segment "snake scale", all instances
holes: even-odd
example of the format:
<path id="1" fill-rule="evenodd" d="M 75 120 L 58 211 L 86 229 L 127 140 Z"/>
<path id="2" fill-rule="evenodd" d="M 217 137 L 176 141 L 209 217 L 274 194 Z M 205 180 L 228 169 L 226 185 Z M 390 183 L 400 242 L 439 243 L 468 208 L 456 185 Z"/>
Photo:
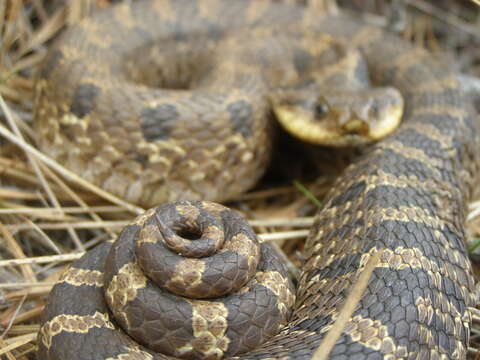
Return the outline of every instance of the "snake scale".
<path id="1" fill-rule="evenodd" d="M 250 186 L 258 177 L 271 143 L 252 120 L 257 109 L 245 105 L 243 94 L 224 94 L 220 84 L 221 100 L 189 94 L 189 99 L 171 97 L 164 91 L 134 85 L 115 92 L 116 77 L 133 70 L 131 61 L 118 62 L 132 52 L 142 53 L 142 46 L 160 37 L 160 45 L 175 41 L 184 57 L 183 65 L 206 73 L 211 62 L 189 57 L 191 49 L 180 45 L 193 34 L 202 34 L 193 42 L 198 48 L 207 47 L 205 39 L 218 39 L 226 29 L 252 27 L 275 24 L 284 27 L 291 24 L 308 27 L 311 31 L 346 40 L 364 55 L 375 83 L 396 87 L 405 99 L 403 122 L 397 132 L 367 149 L 336 181 L 312 227 L 305 248 L 306 257 L 290 317 L 285 306 L 294 301 L 289 281 L 283 278 L 284 270 L 264 246 L 254 248 L 255 237 L 236 214 L 214 203 L 179 201 L 149 210 L 125 228 L 116 243 L 104 242 L 71 266 L 51 292 L 38 337 L 39 359 L 170 359 L 137 343 L 118 327 L 145 335 L 158 348 L 173 345 L 170 354 L 187 358 L 218 358 L 224 355 L 244 359 L 309 359 L 333 324 L 351 288 L 374 253 L 381 251 L 380 260 L 358 305 L 329 356 L 334 359 L 465 359 L 471 321 L 468 307 L 475 304 L 473 277 L 465 246 L 465 212 L 478 168 L 478 135 L 475 120 L 453 74 L 424 51 L 376 27 L 368 26 L 347 15 L 320 17 L 302 8 L 262 1 L 192 0 L 161 0 L 116 7 L 74 27 L 51 54 L 40 76 L 36 116 L 49 153 L 75 165 L 88 177 L 100 176 L 107 190 L 124 181 L 130 185 L 119 192 L 144 204 L 174 194 L 216 200 Z M 145 286 L 151 282 L 138 272 L 140 259 L 132 253 L 145 246 L 147 257 L 156 253 L 148 247 L 165 243 L 174 250 L 165 259 L 176 266 L 165 286 L 175 292 L 179 282 L 188 282 L 192 288 L 183 291 L 186 299 L 159 304 Z M 243 280 L 242 286 L 227 285 L 223 277 L 244 278 L 239 273 L 221 270 L 211 276 L 198 258 L 202 251 L 212 252 L 221 234 L 234 240 L 219 251 L 224 260 L 232 255 L 248 274 L 257 258 L 265 260 L 253 280 Z M 200 163 L 207 157 L 226 162 L 216 184 L 226 185 L 210 192 L 193 169 L 188 179 L 160 179 L 181 158 L 185 164 Z M 215 101 L 228 109 L 231 123 L 211 125 L 218 137 L 202 131 Z M 182 106 L 193 108 L 192 112 L 205 115 L 197 128 L 178 130 L 174 126 Z M 206 293 L 208 287 L 223 294 L 225 289 L 234 287 L 233 301 L 221 296 L 208 309 L 203 301 L 187 299 L 193 293 Z M 121 128 L 117 119 L 133 109 L 138 112 L 144 134 L 132 125 Z M 195 144 L 208 145 L 182 159 L 185 150 L 171 139 L 187 136 L 189 152 Z M 275 319 L 262 325 L 252 303 L 274 306 L 265 311 Z M 136 162 L 124 150 L 130 147 L 124 140 L 131 135 L 139 141 Z M 246 315 L 236 333 L 225 326 L 227 319 Z M 165 80 L 169 87 L 181 89 L 194 80 Z M 258 291 L 245 306 L 234 302 L 252 289 Z M 169 189 L 158 198 L 150 188 L 160 182 Z M 103 123 L 91 122 L 91 115 L 100 110 L 106 115 Z M 160 55 L 156 65 L 170 66 L 171 54 Z M 168 319 L 160 325 L 149 319 L 164 312 Z M 108 311 L 105 302 L 120 304 L 120 310 Z M 169 320 L 170 311 L 180 313 L 183 320 Z M 275 336 L 270 330 L 279 328 L 288 316 L 288 323 Z M 151 309 L 130 306 L 137 301 L 155 308 Z M 230 147 L 242 150 L 240 157 L 231 156 Z M 177 260 L 177 253 L 188 253 L 192 258 Z M 139 165 L 151 161 L 153 168 L 147 171 Z M 139 177 L 153 178 L 151 184 L 137 181 Z M 85 82 L 71 86 L 81 73 Z M 70 74 L 58 71 L 68 62 Z M 167 101 L 154 102 L 157 95 L 167 96 Z M 49 85 L 61 79 L 63 86 L 56 88 Z M 157 268 L 151 268 L 148 276 L 155 279 Z M 97 103 L 101 91 L 110 94 Z M 182 69 L 169 68 L 171 73 L 182 74 Z M 238 341 L 247 347 L 238 352 Z M 233 230 L 225 225 L 233 218 Z M 169 291 L 155 289 L 170 298 Z M 260 328 L 267 329 L 266 335 L 260 335 Z M 102 158 L 92 155 L 102 151 Z M 127 315 L 128 307 L 135 313 Z"/>

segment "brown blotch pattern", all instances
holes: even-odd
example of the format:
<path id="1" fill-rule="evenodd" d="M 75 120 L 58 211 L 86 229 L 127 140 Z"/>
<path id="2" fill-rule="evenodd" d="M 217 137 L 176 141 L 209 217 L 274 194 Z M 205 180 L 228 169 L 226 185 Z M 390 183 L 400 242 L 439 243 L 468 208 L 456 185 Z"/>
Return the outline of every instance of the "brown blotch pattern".
<path id="1" fill-rule="evenodd" d="M 202 202 L 202 208 L 207 211 L 215 215 L 216 216 L 220 216 L 221 212 L 225 211 L 225 207 L 217 203 L 209 201 L 206 201 Z"/>
<path id="2" fill-rule="evenodd" d="M 210 359 L 221 359 L 224 353 L 227 349 L 230 341 L 225 335 L 228 327 L 227 319 L 228 311 L 224 304 L 220 303 L 197 300 L 190 302 L 193 310 L 192 325 L 195 339 L 189 344 L 185 346 L 182 350 L 186 351 L 191 350 L 202 354 L 202 357 Z"/>
<path id="3" fill-rule="evenodd" d="M 348 334 L 352 339 L 352 340 L 361 344 L 371 349 L 378 351 L 383 354 L 385 359 L 391 359 L 406 358 L 408 354 L 406 346 L 397 345 L 394 338 L 388 334 L 388 329 L 386 325 L 382 324 L 379 320 L 375 320 L 358 315 L 351 318 L 344 330 L 344 333 Z"/>
<path id="4" fill-rule="evenodd" d="M 188 205 L 177 205 L 175 208 L 178 213 L 184 216 L 190 221 L 194 220 L 195 219 L 199 217 L 200 211 L 197 207 Z"/>
<path id="5" fill-rule="evenodd" d="M 53 337 L 63 332 L 86 333 L 93 328 L 105 328 L 114 329 L 115 327 L 111 321 L 108 314 L 96 312 L 94 315 L 87 315 L 83 316 L 75 315 L 68 315 L 64 314 L 56 316 L 52 319 L 44 323 L 40 329 L 39 338 L 46 348 L 50 348 Z"/>
<path id="6" fill-rule="evenodd" d="M 174 272 L 169 280 L 166 282 L 165 287 L 174 289 L 177 288 L 183 288 L 187 289 L 196 287 L 202 283 L 202 276 L 205 270 L 205 262 L 200 259 L 184 259 L 176 264 Z"/>
<path id="7" fill-rule="evenodd" d="M 137 246 L 139 246 L 142 244 L 146 243 L 150 243 L 154 244 L 157 243 L 161 235 L 159 231 L 158 226 L 154 225 L 145 225 L 147 226 L 143 226 L 140 232 L 137 242 Z"/>
<path id="8" fill-rule="evenodd" d="M 76 286 L 84 285 L 102 287 L 103 285 L 103 273 L 97 270 L 81 269 L 79 268 L 71 267 L 66 270 L 58 282 L 64 282 Z"/>
<path id="9" fill-rule="evenodd" d="M 133 225 L 144 226 L 145 222 L 151 218 L 155 213 L 155 209 L 153 208 L 146 210 L 145 212 L 135 218 L 130 225 Z"/>
<path id="10" fill-rule="evenodd" d="M 136 263 L 128 263 L 121 268 L 118 272 L 111 280 L 106 290 L 105 297 L 107 302 L 114 313 L 116 318 L 123 321 L 124 325 L 128 327 L 128 318 L 124 312 L 124 309 L 128 302 L 136 298 L 138 290 L 146 287 L 147 279 L 139 267 Z"/>
<path id="11" fill-rule="evenodd" d="M 125 354 L 122 354 L 118 356 L 114 357 L 110 357 L 104 360 L 153 360 L 154 358 L 151 354 L 147 353 L 147 352 L 136 349 L 130 348 L 125 349 L 129 351 L 129 352 Z"/>
<path id="12" fill-rule="evenodd" d="M 253 271 L 258 263 L 259 251 L 258 243 L 253 242 L 251 238 L 243 233 L 238 234 L 233 236 L 230 240 L 221 250 L 221 252 L 228 251 L 232 251 L 237 253 L 247 259 L 249 268 L 249 272 Z"/>
<path id="13" fill-rule="evenodd" d="M 292 307 L 295 301 L 295 294 L 292 293 L 288 284 L 288 280 L 282 276 L 279 272 L 275 271 L 270 271 L 266 272 L 260 272 L 256 274 L 255 278 L 257 282 L 272 291 L 277 297 L 277 305 L 279 310 L 282 314 L 286 314 Z"/>

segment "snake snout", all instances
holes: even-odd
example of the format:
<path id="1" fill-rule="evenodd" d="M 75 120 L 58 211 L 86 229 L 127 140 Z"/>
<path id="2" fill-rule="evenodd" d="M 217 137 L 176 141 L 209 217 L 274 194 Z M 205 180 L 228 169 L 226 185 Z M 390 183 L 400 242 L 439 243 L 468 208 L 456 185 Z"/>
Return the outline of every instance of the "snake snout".
<path id="1" fill-rule="evenodd" d="M 356 131 L 361 128 L 357 125 L 359 124 L 367 136 L 373 140 L 378 140 L 392 133 L 398 126 L 402 117 L 404 104 L 402 95 L 397 89 L 390 87 L 375 88 L 369 91 L 365 92 L 363 101 L 361 105 L 354 107 L 354 120 L 349 130 Z M 354 124 L 355 120 L 358 124 Z"/>

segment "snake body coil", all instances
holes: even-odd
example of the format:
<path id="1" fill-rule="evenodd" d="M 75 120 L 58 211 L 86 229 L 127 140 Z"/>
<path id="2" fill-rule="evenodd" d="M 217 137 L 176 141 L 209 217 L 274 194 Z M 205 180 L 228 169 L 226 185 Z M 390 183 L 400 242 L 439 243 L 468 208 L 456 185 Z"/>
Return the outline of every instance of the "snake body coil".
<path id="1" fill-rule="evenodd" d="M 79 53 L 108 52 L 118 56 L 133 48 L 132 42 L 144 44 L 153 40 L 152 32 L 158 32 L 180 43 L 194 30 L 210 38 L 217 38 L 226 26 L 239 27 L 275 21 L 280 24 L 306 24 L 318 32 L 346 39 L 363 53 L 376 83 L 395 86 L 405 98 L 404 121 L 395 134 L 373 146 L 348 168 L 329 194 L 311 230 L 305 249 L 306 256 L 290 321 L 281 331 L 263 344 L 239 356 L 243 359 L 309 359 L 337 317 L 348 292 L 373 254 L 381 250 L 381 256 L 362 298 L 330 355 L 333 359 L 451 359 L 465 359 L 471 318 L 467 307 L 474 305 L 474 284 L 465 247 L 465 211 L 478 165 L 478 133 L 465 99 L 453 74 L 435 61 L 425 52 L 377 28 L 366 26 L 345 15 L 318 19 L 301 9 L 263 2 L 177 0 L 173 1 L 144 2 L 104 13 L 70 32 L 77 49 L 70 45 L 54 51 L 41 76 L 39 107 L 40 126 L 54 125 L 54 131 L 64 131 L 64 138 L 88 149 L 84 155 L 61 153 L 79 163 L 97 151 L 96 142 L 104 142 L 103 159 L 109 156 L 116 170 L 138 166 L 132 163 L 121 164 L 122 151 L 132 149 L 124 142 L 126 133 L 136 134 L 138 126 L 121 128 L 117 119 L 131 106 L 145 116 L 140 122 L 146 129 L 152 124 L 161 125 L 168 135 L 177 131 L 172 124 L 177 108 L 155 103 L 146 91 L 111 93 L 110 102 L 96 103 L 98 93 L 105 90 L 94 81 L 122 71 L 114 66 L 92 65 L 90 82 L 71 89 L 66 78 L 65 88 L 49 94 L 49 84 L 64 76 L 55 69 L 64 61 L 73 61 L 73 78 L 88 65 Z M 113 245 L 102 244 L 74 265 L 54 289 L 45 312 L 38 340 L 40 359 L 165 359 L 164 355 L 154 353 L 135 343 L 117 328 L 98 289 L 105 287 L 103 260 Z M 200 138 L 211 147 L 191 154 L 192 163 L 220 154 L 220 149 L 243 147 L 250 155 L 235 159 L 217 156 L 228 164 L 248 163 L 257 166 L 266 161 L 254 144 L 269 143 L 264 135 L 257 137 L 251 113 L 243 106 L 238 93 L 231 98 L 222 100 L 221 105 L 231 105 L 230 128 L 218 138 Z M 169 153 L 172 163 L 186 151 L 173 142 L 172 138 L 150 138 L 170 145 L 162 149 L 154 148 L 139 135 L 145 151 L 139 161 L 156 160 L 160 174 L 172 164 L 163 160 L 163 154 Z M 204 97 L 193 99 L 177 101 L 198 114 L 210 106 Z M 225 164 L 225 172 L 238 181 L 252 181 L 257 175 L 248 175 L 250 170 L 228 170 Z M 112 116 L 100 124 L 90 122 L 90 111 L 100 107 Z M 169 338 L 179 351 L 185 343 L 183 337 L 174 334 Z M 137 296 L 131 289 L 117 300 L 126 304 Z M 185 189 L 181 179 L 171 179 L 171 191 Z M 91 28 L 109 29 L 106 33 L 85 42 L 92 34 Z M 191 176 L 189 185 L 196 190 L 204 178 Z M 91 299 L 87 306 L 73 302 L 80 296 Z M 221 137 L 236 140 L 228 144 L 218 145 Z M 100 172 L 111 171 L 99 159 Z M 153 102 L 147 110 L 139 99 Z M 178 50 L 188 59 L 189 49 Z M 64 105 L 51 105 L 59 98 Z M 308 62 L 308 54 L 303 54 L 303 63 Z M 131 186 L 130 195 L 139 190 Z M 206 198 L 213 194 L 200 191 Z M 149 318 L 145 313 L 137 319 Z"/>

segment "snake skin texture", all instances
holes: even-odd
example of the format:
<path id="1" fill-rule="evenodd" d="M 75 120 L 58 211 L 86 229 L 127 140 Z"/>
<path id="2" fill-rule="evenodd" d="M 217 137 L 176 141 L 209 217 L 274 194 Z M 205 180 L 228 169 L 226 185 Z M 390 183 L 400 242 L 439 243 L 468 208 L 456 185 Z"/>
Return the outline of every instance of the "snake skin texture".
<path id="1" fill-rule="evenodd" d="M 328 194 L 311 230 L 305 248 L 306 259 L 297 289 L 295 303 L 287 325 L 261 345 L 233 358 L 246 359 L 309 359 L 335 321 L 349 291 L 374 253 L 381 251 L 380 262 L 374 270 L 362 298 L 330 354 L 331 359 L 466 359 L 471 319 L 468 308 L 475 303 L 474 284 L 465 244 L 465 211 L 478 170 L 479 140 L 475 120 L 452 72 L 436 61 L 425 51 L 377 28 L 364 25 L 347 15 L 319 18 L 301 9 L 264 2 L 208 1 L 177 1 L 140 2 L 132 8 L 122 7 L 115 19 L 108 11 L 98 17 L 98 24 L 107 23 L 111 30 L 96 41 L 87 43 L 93 53 L 106 45 L 109 52 L 121 53 L 124 43 L 151 37 L 139 24 L 152 25 L 151 30 L 171 31 L 180 42 L 186 32 L 201 28 L 216 37 L 223 23 L 236 27 L 260 23 L 306 24 L 317 32 L 345 39 L 364 54 L 375 83 L 392 86 L 401 92 L 405 101 L 403 123 L 395 134 L 372 146 L 345 171 Z M 104 261 L 113 244 L 107 243 L 96 248 L 72 266 L 52 292 L 44 314 L 38 340 L 39 359 L 169 359 L 135 343 L 120 330 L 107 309 L 101 291 L 111 279 L 103 276 Z M 78 114 L 55 126 L 70 128 L 70 136 L 87 133 L 77 117 L 94 103 L 96 93 L 103 90 L 92 84 L 71 90 L 65 77 L 64 100 L 76 93 L 75 101 L 61 110 Z M 44 70 L 42 87 L 48 90 L 49 71 L 53 75 L 58 64 L 76 53 L 72 48 L 69 53 L 57 49 Z M 132 129 L 120 129 L 113 124 L 113 131 L 107 135 L 102 135 L 107 129 L 96 129 L 98 137 L 85 142 L 86 147 L 105 138 L 107 152 L 113 138 L 121 145 L 122 135 Z M 226 354 L 233 354 L 224 341 L 212 341 L 219 346 L 203 357 L 215 358 L 226 349 Z M 215 332 L 209 322 L 218 312 L 208 313 L 191 322 Z M 132 106 L 132 100 L 112 96 L 112 110 L 117 116 L 126 105 L 114 101 L 122 101 Z M 241 127 L 239 144 L 245 144 L 253 139 L 254 129 Z M 152 215 L 151 210 L 123 232 L 138 231 Z M 117 299 L 125 305 L 135 294 L 138 284 Z M 169 338 L 180 350 L 186 343 L 182 335 L 174 334 Z M 77 28 L 79 40 L 93 35 L 87 26 Z M 61 111 L 45 103 L 42 108 L 48 118 Z M 162 109 L 161 123 L 169 127 L 168 111 Z M 95 69 L 99 76 L 107 69 L 99 64 Z M 153 314 L 145 313 L 137 316 L 143 320 Z M 124 275 L 135 283 L 133 272 Z M 237 181 L 247 173 L 234 173 Z M 79 60 L 77 71 L 82 71 L 84 63 Z M 262 155 L 255 153 L 251 158 L 260 159 Z"/>
<path id="2" fill-rule="evenodd" d="M 397 127 L 401 117 L 402 97 L 395 89 L 370 88 L 367 68 L 358 51 L 327 35 L 311 33 L 299 26 L 310 21 L 300 9 L 277 5 L 262 1 L 258 3 L 210 1 L 193 2 L 182 0 L 178 2 L 160 1 L 136 3 L 134 7 L 120 6 L 101 13 L 67 30 L 49 56 L 38 81 L 35 120 L 36 127 L 41 134 L 39 145 L 42 150 L 89 181 L 124 199 L 148 208 L 167 201 L 188 200 L 212 200 L 220 202 L 233 199 L 253 186 L 265 170 L 272 148 L 272 108 L 277 112 L 281 104 L 289 103 L 281 113 L 286 113 L 295 102 L 289 94 L 284 102 L 279 90 L 293 85 L 316 84 L 322 87 L 313 91 L 307 87 L 305 94 L 321 94 L 330 111 L 317 123 L 308 120 L 307 140 L 322 134 L 323 142 L 357 143 L 385 136 Z M 295 106 L 295 119 L 299 119 L 299 109 L 311 107 L 311 100 L 307 98 Z M 316 111 L 304 109 L 305 118 Z M 274 92 L 279 106 L 272 105 Z M 285 126 L 296 122 L 280 121 Z M 364 99 L 354 92 L 360 89 Z M 301 122 L 294 127 L 305 129 Z"/>
<path id="3" fill-rule="evenodd" d="M 122 348 L 131 353 L 128 358 L 152 359 L 148 351 L 126 339 L 119 327 L 150 350 L 186 359 L 215 359 L 253 349 L 277 333 L 286 322 L 294 301 L 294 288 L 283 265 L 270 246 L 258 243 L 256 236 L 245 220 L 233 211 L 214 202 L 182 202 L 168 203 L 148 211 L 125 228 L 115 243 L 105 244 L 95 249 L 65 272 L 52 294 L 53 301 L 45 312 L 46 320 L 39 335 L 40 347 L 40 358 L 65 359 L 94 359 L 99 357 L 94 354 L 98 349 L 110 354 L 122 354 Z M 72 305 L 72 301 L 86 296 L 90 300 Z M 187 233 L 194 236 L 195 241 L 184 237 Z M 111 320 L 110 310 L 115 320 Z"/>

